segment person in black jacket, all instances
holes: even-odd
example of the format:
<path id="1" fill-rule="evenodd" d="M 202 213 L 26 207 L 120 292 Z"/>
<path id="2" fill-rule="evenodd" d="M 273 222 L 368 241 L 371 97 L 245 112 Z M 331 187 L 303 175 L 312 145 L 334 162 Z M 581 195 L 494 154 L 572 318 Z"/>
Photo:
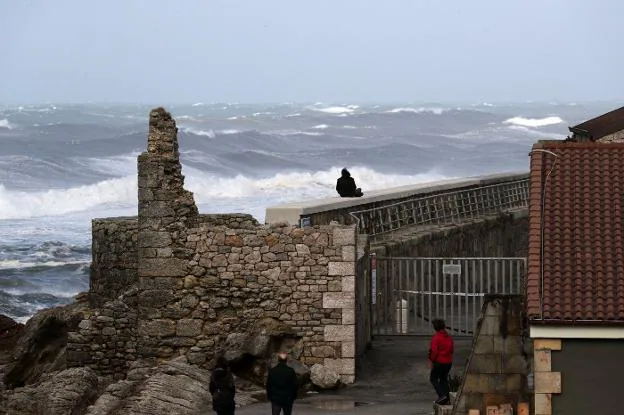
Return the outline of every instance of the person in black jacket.
<path id="1" fill-rule="evenodd" d="M 209 390 L 212 396 L 213 410 L 219 415 L 234 415 L 235 411 L 235 403 L 234 399 L 235 395 L 235 387 L 233 375 L 229 369 L 227 360 L 221 355 L 217 360 L 216 366 L 211 375 Z"/>
<path id="2" fill-rule="evenodd" d="M 362 190 L 359 188 L 357 188 L 354 180 L 351 176 L 349 171 L 344 167 L 341 172 L 341 177 L 337 179 L 336 190 L 341 197 L 359 197 L 363 196 Z"/>
<path id="3" fill-rule="evenodd" d="M 297 379 L 294 369 L 287 365 L 287 353 L 282 352 L 278 354 L 278 364 L 269 371 L 266 384 L 267 396 L 272 405 L 272 415 L 279 415 L 283 411 L 283 415 L 291 415 L 294 402 L 297 395 Z"/>

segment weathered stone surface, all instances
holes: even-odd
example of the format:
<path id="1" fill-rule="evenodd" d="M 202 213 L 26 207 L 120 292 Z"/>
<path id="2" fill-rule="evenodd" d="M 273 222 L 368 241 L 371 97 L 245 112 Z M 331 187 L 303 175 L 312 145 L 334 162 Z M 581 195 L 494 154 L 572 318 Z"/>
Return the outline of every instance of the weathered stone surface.
<path id="1" fill-rule="evenodd" d="M 0 365 L 8 363 L 12 358 L 12 354 L 13 350 L 24 330 L 24 324 L 18 323 L 6 316 L 0 314 Z"/>
<path id="2" fill-rule="evenodd" d="M 324 336 L 326 340 L 331 341 L 349 341 L 355 338 L 355 325 L 326 325 L 324 328 Z"/>
<path id="3" fill-rule="evenodd" d="M 39 380 L 42 375 L 51 371 L 66 369 L 66 349 L 68 332 L 76 330 L 83 319 L 88 309 L 88 303 L 83 300 L 66 306 L 47 309 L 40 312 L 28 320 L 23 329 L 23 333 L 15 345 L 11 362 L 8 366 L 3 382 L 10 387 L 21 385 L 29 385 Z"/>
<path id="4" fill-rule="evenodd" d="M 131 376 L 135 381 L 121 381 L 111 385 L 107 389 L 87 411 L 86 415 L 141 415 L 164 414 L 185 414 L 192 415 L 211 412 L 211 396 L 208 390 L 210 372 L 188 364 L 185 357 L 162 363 L 159 367 L 144 370 Z"/>
<path id="5" fill-rule="evenodd" d="M 177 322 L 176 335 L 179 336 L 196 337 L 200 335 L 202 331 L 203 320 L 197 319 L 182 319 Z"/>
<path id="6" fill-rule="evenodd" d="M 171 320 L 161 319 L 141 321 L 140 320 L 138 328 L 138 334 L 142 336 L 153 336 L 160 337 L 171 336 L 176 333 L 176 322 Z"/>
<path id="7" fill-rule="evenodd" d="M 330 389 L 335 388 L 339 384 L 340 380 L 340 376 L 335 372 L 320 364 L 314 364 L 310 370 L 310 377 L 311 383 L 321 389 Z"/>
<path id="8" fill-rule="evenodd" d="M 58 415 L 77 414 L 83 414 L 89 405 L 95 401 L 100 392 L 100 386 L 97 375 L 91 368 L 71 368 L 45 375 L 40 381 L 32 385 L 10 391 L 8 395 L 8 412 L 15 415 L 40 414 Z"/>
<path id="9" fill-rule="evenodd" d="M 342 292 L 324 292 L 323 295 L 323 308 L 342 308 L 355 309 L 355 298 L 354 293 Z"/>
<path id="10" fill-rule="evenodd" d="M 338 228 L 338 227 L 333 230 L 333 244 L 342 246 L 347 245 L 354 245 L 355 239 L 355 228 L 350 227 L 348 228 Z"/>
<path id="11" fill-rule="evenodd" d="M 152 259 L 145 259 L 138 264 L 138 273 L 140 277 L 157 277 L 161 276 L 166 277 L 181 277 L 187 275 L 187 261 L 177 258 L 156 258 Z"/>
<path id="12" fill-rule="evenodd" d="M 328 275 L 333 276 L 345 276 L 354 275 L 355 271 L 355 262 L 329 262 L 328 267 Z"/>
<path id="13" fill-rule="evenodd" d="M 75 367 L 85 365 L 108 377 L 123 378 L 135 360 L 142 358 L 167 359 L 180 354 L 206 369 L 218 353 L 225 352 L 232 361 L 253 361 L 252 370 L 256 379 L 263 378 L 271 356 L 278 349 L 285 348 L 300 362 L 299 375 L 307 373 L 305 364 L 350 353 L 354 343 L 355 227 L 337 225 L 302 228 L 287 226 L 263 226 L 247 214 L 199 215 L 192 193 L 184 189 L 184 178 L 179 158 L 176 124 L 170 114 L 160 107 L 150 113 L 148 149 L 138 157 L 138 218 L 98 219 L 93 222 L 93 245 L 95 285 L 91 285 L 93 302 L 98 309 L 68 336 L 68 364 Z M 326 336 L 325 326 L 339 327 L 348 324 L 343 330 L 333 329 L 334 338 Z M 323 352 L 323 357 L 311 357 L 310 348 Z"/>

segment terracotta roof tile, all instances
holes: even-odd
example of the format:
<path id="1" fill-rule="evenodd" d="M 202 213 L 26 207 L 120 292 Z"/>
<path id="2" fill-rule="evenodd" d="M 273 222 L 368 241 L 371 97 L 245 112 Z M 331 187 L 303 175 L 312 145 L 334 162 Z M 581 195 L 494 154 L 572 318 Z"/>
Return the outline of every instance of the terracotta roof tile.
<path id="1" fill-rule="evenodd" d="M 624 177 L 624 143 L 608 143 L 559 141 L 538 143 L 533 146 L 531 158 L 529 217 L 529 245 L 527 275 L 527 312 L 532 321 L 555 321 L 573 323 L 624 323 L 624 235 L 623 231 Z"/>

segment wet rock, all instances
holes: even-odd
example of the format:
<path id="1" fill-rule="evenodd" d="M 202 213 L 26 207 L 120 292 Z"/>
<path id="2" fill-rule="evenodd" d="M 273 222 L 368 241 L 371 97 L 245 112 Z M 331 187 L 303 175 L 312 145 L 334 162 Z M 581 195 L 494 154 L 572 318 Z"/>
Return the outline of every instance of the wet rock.
<path id="1" fill-rule="evenodd" d="M 339 375 L 330 369 L 320 364 L 316 364 L 311 367 L 310 372 L 310 380 L 312 384 L 321 389 L 331 389 L 337 387 L 339 383 L 340 379 Z"/>
<path id="2" fill-rule="evenodd" d="M 128 378 L 134 380 L 123 380 L 109 385 L 105 391 L 87 411 L 87 415 L 110 415 L 187 414 L 209 413 L 211 409 L 211 397 L 208 389 L 210 373 L 196 366 L 190 365 L 184 356 L 153 367 L 136 367 L 130 370 Z"/>
<path id="3" fill-rule="evenodd" d="M 19 323 L 8 317 L 0 314 L 0 366 L 9 363 L 12 359 L 13 350 L 24 330 L 24 324 Z"/>
<path id="4" fill-rule="evenodd" d="M 37 383 L 7 392 L 6 401 L 6 406 L 8 413 L 16 415 L 37 415 L 42 414 L 51 415 L 84 414 L 88 406 L 95 401 L 100 391 L 100 383 L 95 372 L 88 368 L 72 368 L 57 372 L 44 374 Z"/>
<path id="5" fill-rule="evenodd" d="M 40 311 L 27 322 L 19 339 L 15 345 L 10 362 L 7 366 L 4 377 L 4 383 L 7 388 L 19 387 L 35 383 L 46 373 L 66 369 L 66 349 L 68 332 L 76 330 L 81 322 L 89 312 L 88 303 L 83 297 L 82 301 L 78 301 L 66 306 L 52 308 Z"/>

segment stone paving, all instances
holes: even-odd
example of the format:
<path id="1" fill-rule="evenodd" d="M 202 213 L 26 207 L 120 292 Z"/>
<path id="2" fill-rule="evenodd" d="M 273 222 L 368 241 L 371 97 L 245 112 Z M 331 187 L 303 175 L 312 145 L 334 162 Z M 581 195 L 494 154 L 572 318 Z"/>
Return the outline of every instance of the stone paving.
<path id="1" fill-rule="evenodd" d="M 421 336 L 389 336 L 375 338 L 370 350 L 360 360 L 357 383 L 332 393 L 312 394 L 296 402 L 293 415 L 339 414 L 343 415 L 360 414 L 408 415 L 433 414 L 433 401 L 436 396 L 428 380 L 429 371 L 426 358 L 429 344 L 429 337 Z M 456 351 L 452 373 L 461 375 L 470 351 L 472 337 L 455 337 Z M 270 406 L 267 402 L 237 409 L 236 415 L 271 414 Z"/>

